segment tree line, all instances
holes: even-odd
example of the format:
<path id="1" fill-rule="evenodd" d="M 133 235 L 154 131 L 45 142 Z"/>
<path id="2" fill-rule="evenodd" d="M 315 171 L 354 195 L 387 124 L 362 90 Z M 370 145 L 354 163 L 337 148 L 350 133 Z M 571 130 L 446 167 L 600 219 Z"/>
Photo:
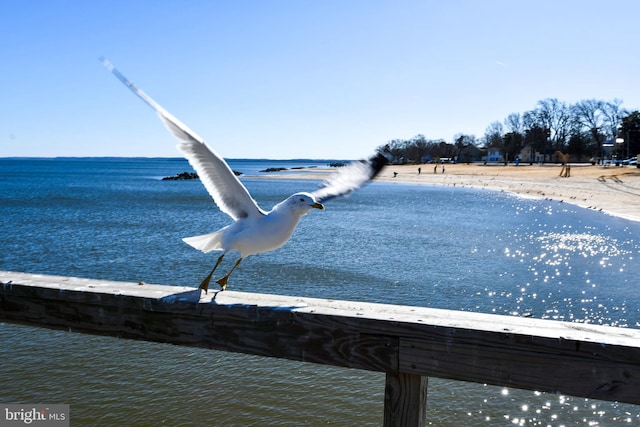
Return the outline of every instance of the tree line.
<path id="1" fill-rule="evenodd" d="M 568 154 L 573 161 L 616 157 L 624 158 L 640 154 L 640 112 L 636 110 L 631 112 L 621 107 L 622 100 L 604 101 L 592 99 L 581 101 L 571 104 L 550 98 L 539 101 L 533 110 L 522 113 L 511 113 L 502 121 L 491 122 L 482 138 L 477 139 L 474 135 L 456 134 L 451 142 L 441 140 L 429 140 L 423 135 L 418 135 L 409 140 L 398 139 L 390 141 L 387 146 L 398 163 L 420 163 L 437 158 L 445 158 L 456 159 L 461 162 L 480 160 L 477 156 L 479 151 L 491 149 L 500 152 L 504 161 L 512 161 L 520 156 L 525 147 L 546 161 L 552 161 L 556 151 Z"/>

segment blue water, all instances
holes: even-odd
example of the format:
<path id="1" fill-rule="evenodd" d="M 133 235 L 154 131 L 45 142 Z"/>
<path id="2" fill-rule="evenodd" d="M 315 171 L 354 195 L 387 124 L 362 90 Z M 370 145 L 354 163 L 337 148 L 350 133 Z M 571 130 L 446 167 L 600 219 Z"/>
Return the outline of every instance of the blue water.
<path id="1" fill-rule="evenodd" d="M 236 290 L 423 306 L 640 328 L 640 242 L 640 224 L 562 203 L 529 200 L 493 191 L 375 182 L 348 198 L 329 201 L 326 211 L 307 214 L 290 242 L 278 251 L 247 258 L 231 278 L 230 288 Z M 0 402 L 71 403 L 73 420 L 80 425 L 318 425 L 377 425 L 381 424 L 384 376 L 380 374 L 156 344 L 74 334 L 6 324 L 0 325 L 0 360 L 13 362 L 0 367 Z M 182 159 L 0 159 L 0 269 L 103 279 L 196 286 L 209 271 L 217 255 L 198 253 L 181 241 L 182 237 L 210 232 L 227 224 L 229 219 L 216 208 L 199 181 L 163 181 L 159 178 L 191 169 Z M 429 379 L 428 418 L 433 425 L 632 425 L 640 422 L 638 407 L 471 384 Z M 274 180 L 255 177 L 266 167 L 324 166 L 327 162 L 230 161 L 232 168 L 246 174 L 242 180 L 262 207 L 267 209 L 295 191 L 313 190 L 319 182 L 308 180 Z M 230 268 L 235 259 L 228 257 L 221 269 Z"/>

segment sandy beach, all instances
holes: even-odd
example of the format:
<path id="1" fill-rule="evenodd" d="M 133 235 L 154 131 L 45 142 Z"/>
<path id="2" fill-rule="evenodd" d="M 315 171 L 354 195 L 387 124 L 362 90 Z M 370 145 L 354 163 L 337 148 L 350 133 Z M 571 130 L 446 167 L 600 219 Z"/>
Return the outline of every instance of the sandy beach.
<path id="1" fill-rule="evenodd" d="M 592 165 L 572 165 L 570 171 L 571 177 L 559 177 L 561 165 L 484 165 L 446 164 L 442 174 L 442 165 L 438 165 L 435 174 L 433 164 L 415 165 L 387 166 L 375 180 L 382 181 L 444 186 L 467 187 L 499 191 L 505 191 L 528 197 L 554 200 L 596 210 L 635 221 L 640 221 L 640 168 L 625 166 L 620 167 Z M 309 169 L 280 174 L 276 178 L 305 178 L 322 179 L 335 170 L 327 167 L 327 169 Z M 420 175 L 417 168 L 421 168 Z"/>

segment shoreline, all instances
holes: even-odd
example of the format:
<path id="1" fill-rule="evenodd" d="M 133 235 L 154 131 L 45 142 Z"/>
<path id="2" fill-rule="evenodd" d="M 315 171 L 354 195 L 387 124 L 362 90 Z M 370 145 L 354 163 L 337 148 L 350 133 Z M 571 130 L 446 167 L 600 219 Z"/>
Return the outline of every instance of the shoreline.
<path id="1" fill-rule="evenodd" d="M 607 214 L 633 221 L 640 222 L 640 169 L 633 167 L 600 166 L 587 164 L 571 165 L 571 177 L 559 177 L 561 165 L 552 164 L 538 165 L 481 165 L 453 164 L 437 165 L 437 172 L 434 174 L 434 163 L 420 165 L 387 165 L 374 180 L 378 181 L 484 189 L 496 191 L 503 191 L 531 198 L 552 200 L 571 204 L 584 208 L 600 211 Z M 260 177 L 271 179 L 324 179 L 336 170 L 331 168 L 315 168 L 284 172 L 277 175 Z M 445 172 L 441 173 L 444 165 Z M 417 168 L 421 169 L 420 175 Z"/>

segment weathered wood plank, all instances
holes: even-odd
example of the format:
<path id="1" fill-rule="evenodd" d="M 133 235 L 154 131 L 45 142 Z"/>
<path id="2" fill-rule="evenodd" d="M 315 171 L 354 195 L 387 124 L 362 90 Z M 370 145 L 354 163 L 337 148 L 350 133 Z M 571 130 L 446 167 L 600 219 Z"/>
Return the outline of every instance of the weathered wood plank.
<path id="1" fill-rule="evenodd" d="M 116 282 L 9 272 L 0 272 L 0 320 L 98 334 L 193 346 L 384 372 L 398 375 L 431 376 L 587 397 L 640 404 L 640 330 L 435 309 L 226 291 L 205 295 L 193 288 Z"/>
<path id="2" fill-rule="evenodd" d="M 405 427 L 421 427 L 425 425 L 426 419 L 426 410 L 428 378 L 423 376 L 403 373 L 386 373 L 384 409 L 384 426 Z"/>
<path id="3" fill-rule="evenodd" d="M 6 321 L 97 334 L 199 347 L 384 372 L 397 370 L 397 338 L 379 334 L 379 328 L 364 325 L 368 321 L 355 323 L 347 316 L 316 313 L 310 300 L 278 296 L 239 293 L 230 291 L 205 295 L 199 290 L 190 288 L 103 281 L 63 277 L 0 272 L 0 318 Z"/>
<path id="4" fill-rule="evenodd" d="M 477 333 L 469 334 L 462 330 L 448 343 L 436 342 L 427 342 L 417 339 L 400 339 L 400 371 L 427 374 L 436 377 L 482 383 L 490 378 L 490 384 L 606 400 L 640 403 L 640 380 L 638 366 L 639 348 L 609 347 L 596 343 L 589 343 L 518 335 L 502 336 L 483 335 Z"/>

